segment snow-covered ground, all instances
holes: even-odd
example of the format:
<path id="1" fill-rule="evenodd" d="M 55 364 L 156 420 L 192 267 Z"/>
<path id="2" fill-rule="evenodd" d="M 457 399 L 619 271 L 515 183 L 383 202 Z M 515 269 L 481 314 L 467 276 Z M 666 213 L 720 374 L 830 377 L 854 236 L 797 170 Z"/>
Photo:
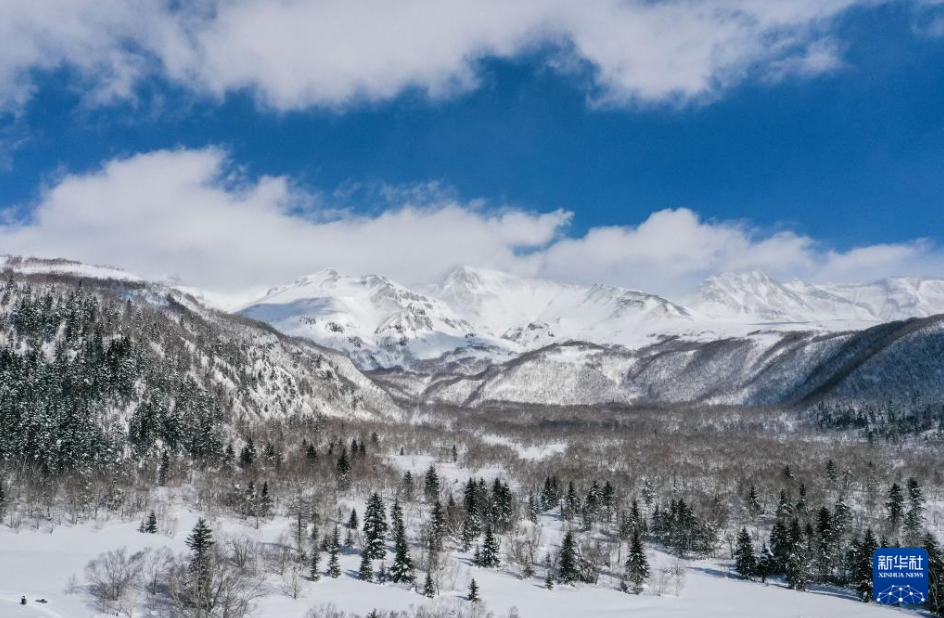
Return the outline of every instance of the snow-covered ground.
<path id="1" fill-rule="evenodd" d="M 550 591 L 543 588 L 540 573 L 531 579 L 519 580 L 506 571 L 472 568 L 467 555 L 454 552 L 443 578 L 443 589 L 436 603 L 462 603 L 470 578 L 475 577 L 487 608 L 500 616 L 516 606 L 521 617 L 545 618 L 583 616 L 620 617 L 630 615 L 651 617 L 752 618 L 759 616 L 791 618 L 861 618 L 917 614 L 912 611 L 860 603 L 841 591 L 793 592 L 780 585 L 741 581 L 727 576 L 724 562 L 698 561 L 685 565 L 681 584 L 666 584 L 663 596 L 655 594 L 660 567 L 669 567 L 675 559 L 659 552 L 651 552 L 654 577 L 648 591 L 637 597 L 616 591 L 609 576 L 601 577 L 600 586 L 558 587 Z M 199 514 L 181 506 L 173 510 L 177 523 L 173 536 L 143 534 L 137 531 L 138 522 L 110 521 L 37 530 L 0 527 L 0 615 L 4 618 L 87 618 L 100 616 L 91 597 L 85 592 L 83 570 L 87 562 L 105 551 L 126 547 L 131 553 L 148 548 L 167 547 L 177 554 L 186 552 L 185 540 Z M 355 578 L 360 556 L 354 549 L 341 557 L 342 576 L 335 580 L 324 576 L 318 583 L 303 579 L 300 598 L 294 599 L 287 594 L 280 579 L 272 574 L 267 580 L 268 594 L 258 601 L 255 616 L 262 618 L 302 618 L 312 606 L 331 603 L 344 610 L 364 615 L 374 608 L 402 610 L 432 602 L 402 585 L 364 583 Z M 249 522 L 229 518 L 210 522 L 217 538 L 245 535 L 274 544 L 283 534 L 291 533 L 293 522 L 283 517 L 266 522 L 258 529 Z M 554 517 L 542 517 L 546 540 L 559 538 L 560 522 Z M 22 594 L 30 600 L 26 608 L 17 604 Z M 79 586 L 70 587 L 71 576 L 75 577 Z M 44 605 L 34 602 L 41 597 L 49 601 Z M 418 471 L 427 462 L 416 461 Z M 142 591 L 142 609 L 134 615 L 144 616 Z"/>

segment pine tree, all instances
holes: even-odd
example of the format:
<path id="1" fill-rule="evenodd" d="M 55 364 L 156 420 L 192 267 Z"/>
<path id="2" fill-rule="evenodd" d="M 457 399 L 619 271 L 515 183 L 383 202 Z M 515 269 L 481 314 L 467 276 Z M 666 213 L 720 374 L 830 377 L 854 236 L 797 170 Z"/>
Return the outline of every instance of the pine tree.
<path id="1" fill-rule="evenodd" d="M 755 486 L 752 484 L 749 489 L 747 501 L 748 510 L 752 518 L 756 518 L 761 513 L 761 507 Z"/>
<path id="2" fill-rule="evenodd" d="M 337 578 L 341 576 L 341 571 L 339 561 L 339 555 L 341 550 L 340 539 L 340 534 L 339 527 L 335 525 L 329 545 L 329 552 L 328 575 L 332 578 Z"/>
<path id="3" fill-rule="evenodd" d="M 539 512 L 537 501 L 533 492 L 529 492 L 528 496 L 527 509 L 527 517 L 530 522 L 535 524 L 538 522 Z"/>
<path id="4" fill-rule="evenodd" d="M 435 466 L 430 465 L 425 475 L 424 488 L 424 496 L 427 503 L 431 504 L 438 499 L 440 491 L 440 481 Z"/>
<path id="5" fill-rule="evenodd" d="M 152 509 L 149 514 L 147 518 L 142 527 L 142 531 L 146 533 L 152 534 L 156 534 L 158 532 L 158 528 L 156 514 Z"/>
<path id="6" fill-rule="evenodd" d="M 787 519 L 793 515 L 793 509 L 789 501 L 786 491 L 782 489 L 781 490 L 778 501 L 778 505 L 776 511 L 776 515 L 778 519 Z"/>
<path id="7" fill-rule="evenodd" d="M 199 518 L 197 523 L 185 542 L 191 551 L 190 571 L 193 575 L 191 594 L 198 606 L 203 606 L 208 598 L 211 579 L 211 551 L 215 543 L 211 530 L 203 518 Z"/>
<path id="8" fill-rule="evenodd" d="M 442 550 L 446 526 L 446 518 L 441 502 L 437 499 L 434 504 L 430 516 L 429 532 L 432 549 L 438 551 Z"/>
<path id="9" fill-rule="evenodd" d="M 397 522 L 395 529 L 395 555 L 394 562 L 390 570 L 391 580 L 395 583 L 403 582 L 412 584 L 415 580 L 414 567 L 407 540 L 405 528 L 402 521 Z"/>
<path id="10" fill-rule="evenodd" d="M 373 581 L 373 576 L 372 561 L 366 546 L 361 553 L 361 560 L 358 575 L 361 580 L 369 582 Z"/>
<path id="11" fill-rule="evenodd" d="M 545 572 L 544 585 L 547 590 L 553 590 L 554 586 L 554 576 L 552 566 L 551 558 L 549 554 L 545 558 Z"/>
<path id="12" fill-rule="evenodd" d="M 253 440 L 250 435 L 247 439 L 246 444 L 240 452 L 239 461 L 240 465 L 245 468 L 250 467 L 256 459 L 256 453 Z"/>
<path id="13" fill-rule="evenodd" d="M 192 553 L 192 564 L 197 564 L 205 562 L 209 555 L 211 549 L 215 543 L 213 539 L 212 531 L 203 518 L 199 518 L 191 533 L 186 540 L 186 544 Z"/>
<path id="14" fill-rule="evenodd" d="M 558 578 L 561 583 L 567 584 L 571 584 L 578 580 L 579 576 L 579 570 L 577 553 L 575 543 L 572 532 L 568 530 L 563 537 L 558 564 Z"/>
<path id="15" fill-rule="evenodd" d="M 924 509 L 923 505 L 924 501 L 923 492 L 915 478 L 909 478 L 907 484 L 908 502 L 909 506 L 907 514 L 905 517 L 904 526 L 906 543 L 910 545 L 916 545 L 920 543 L 922 538 L 922 528 L 924 521 L 923 513 Z"/>
<path id="16" fill-rule="evenodd" d="M 363 526 L 365 551 L 371 560 L 383 559 L 386 554 L 384 539 L 388 529 L 385 507 L 379 494 L 375 492 L 369 498 L 365 509 Z"/>
<path id="17" fill-rule="evenodd" d="M 485 568 L 492 568 L 500 566 L 499 542 L 497 538 L 494 534 L 491 524 L 487 524 L 482 547 L 475 565 Z"/>
<path id="18" fill-rule="evenodd" d="M 320 563 L 320 553 L 317 548 L 313 548 L 312 555 L 310 563 L 310 577 L 312 581 L 319 581 L 321 576 L 319 571 Z"/>
<path id="19" fill-rule="evenodd" d="M 168 451 L 163 449 L 160 462 L 158 469 L 158 484 L 161 486 L 165 486 L 170 472 L 170 463 Z"/>
<path id="20" fill-rule="evenodd" d="M 359 521 L 356 509 L 352 507 L 351 513 L 347 523 L 347 528 L 350 530 L 357 530 L 359 526 Z"/>
<path id="21" fill-rule="evenodd" d="M 763 543 L 759 558 L 758 557 L 756 572 L 762 583 L 766 583 L 766 578 L 776 572 L 774 557 L 766 543 Z"/>
<path id="22" fill-rule="evenodd" d="M 634 529 L 627 559 L 624 566 L 624 577 L 627 583 L 631 585 L 632 592 L 637 595 L 641 593 L 644 585 L 649 576 L 649 566 L 642 542 L 640 538 L 638 529 Z"/>
<path id="23" fill-rule="evenodd" d="M 751 538 L 746 529 L 742 527 L 737 539 L 737 546 L 735 552 L 735 570 L 741 579 L 751 579 L 756 575 L 757 569 L 757 562 L 754 553 L 753 543 Z"/>
<path id="24" fill-rule="evenodd" d="M 413 477 L 411 471 L 406 471 L 401 484 L 401 490 L 404 501 L 411 503 L 414 498 L 414 494 L 415 490 Z"/>
<path id="25" fill-rule="evenodd" d="M 904 511 L 904 497 L 901 488 L 897 483 L 893 483 L 888 492 L 888 501 L 884 504 L 888 510 L 888 519 L 890 526 L 893 531 L 897 531 L 902 519 Z"/>
<path id="26" fill-rule="evenodd" d="M 469 591 L 467 596 L 467 600 L 474 603 L 480 601 L 479 591 L 479 587 L 474 578 L 473 577 L 469 585 Z"/>
<path id="27" fill-rule="evenodd" d="M 336 473 L 337 485 L 340 490 L 346 490 L 350 484 L 349 476 L 351 469 L 351 464 L 346 447 L 342 447 L 341 453 L 336 464 Z"/>
<path id="28" fill-rule="evenodd" d="M 572 481 L 570 481 L 567 492 L 565 497 L 562 515 L 565 520 L 569 520 L 573 518 L 574 514 L 578 512 L 580 507 L 580 502 L 576 490 Z"/>
<path id="29" fill-rule="evenodd" d="M 269 491 L 268 482 L 264 480 L 264 482 L 260 496 L 259 508 L 260 506 L 260 513 L 263 518 L 268 517 L 268 516 L 272 510 L 273 503 Z"/>
<path id="30" fill-rule="evenodd" d="M 785 568 L 790 549 L 789 534 L 783 520 L 778 519 L 773 526 L 770 536 L 770 548 L 772 555 L 771 570 L 769 574 L 773 574 L 782 573 Z"/>
<path id="31" fill-rule="evenodd" d="M 423 588 L 423 595 L 429 598 L 434 598 L 436 595 L 436 590 L 430 572 L 427 572 Z"/>
<path id="32" fill-rule="evenodd" d="M 861 543 L 856 543 L 853 558 L 852 581 L 861 601 L 870 602 L 873 594 L 872 567 L 874 551 L 879 547 L 872 530 L 868 528 Z"/>
<path id="33" fill-rule="evenodd" d="M 797 590 L 806 590 L 809 582 L 807 559 L 808 555 L 806 539 L 800 526 L 798 519 L 794 518 L 788 534 L 788 548 L 784 570 L 786 579 L 790 588 Z"/>

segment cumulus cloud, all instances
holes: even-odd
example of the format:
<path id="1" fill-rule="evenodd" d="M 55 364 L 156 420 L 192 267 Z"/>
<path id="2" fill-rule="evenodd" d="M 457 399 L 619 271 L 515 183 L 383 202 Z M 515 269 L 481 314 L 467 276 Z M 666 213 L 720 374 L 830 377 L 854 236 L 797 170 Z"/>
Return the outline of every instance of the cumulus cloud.
<path id="1" fill-rule="evenodd" d="M 226 290 L 276 283 L 331 266 L 354 273 L 379 272 L 410 282 L 432 279 L 451 264 L 487 262 L 499 267 L 513 267 L 517 250 L 539 247 L 551 241 L 570 216 L 567 212 L 533 213 L 515 210 L 485 212 L 453 201 L 415 206 L 408 203 L 373 216 L 359 216 L 319 203 L 320 197 L 297 192 L 285 177 L 264 177 L 248 183 L 230 168 L 223 151 L 209 149 L 154 152 L 108 163 L 96 174 L 65 176 L 43 193 L 29 220 L 0 225 L 0 245 L 7 253 L 47 257 L 64 256 L 93 263 L 116 265 L 147 277 L 178 277 L 188 284 Z"/>
<path id="2" fill-rule="evenodd" d="M 748 78 L 781 78 L 789 74 L 812 75 L 839 67 L 839 48 L 830 31 L 835 19 L 855 4 L 872 4 L 875 0 L 601 0 L 586 3 L 569 0 L 270 0 L 204 0 L 180 3 L 167 0 L 32 0 L 0 3 L 0 109 L 19 106 L 32 95 L 34 70 L 73 69 L 92 103 L 133 96 L 136 83 L 156 74 L 203 94 L 221 97 L 235 91 L 252 91 L 263 105 L 282 110 L 322 106 L 339 108 L 352 102 L 386 100 L 412 88 L 438 99 L 477 87 L 482 60 L 534 54 L 545 59 L 548 66 L 567 72 L 581 66 L 592 75 L 592 102 L 617 106 L 669 101 L 710 100 L 729 86 Z"/>
<path id="3" fill-rule="evenodd" d="M 429 187 L 389 191 L 389 198 L 403 201 L 377 214 L 359 215 L 323 195 L 301 191 L 287 177 L 244 178 L 222 150 L 211 149 L 160 151 L 112 161 L 93 173 L 63 176 L 45 189 L 26 220 L 0 219 L 0 247 L 6 253 L 71 259 L 118 266 L 149 278 L 177 277 L 187 284 L 225 293 L 278 284 L 329 266 L 352 274 L 381 273 L 407 284 L 431 282 L 456 265 L 466 264 L 561 280 L 633 287 L 674 297 L 694 287 L 703 277 L 723 271 L 760 269 L 780 279 L 798 277 L 815 281 L 864 281 L 892 275 L 944 275 L 943 252 L 927 241 L 857 247 L 843 252 L 824 246 L 808 236 L 788 231 L 766 233 L 743 221 L 710 221 L 685 208 L 655 212 L 638 224 L 595 228 L 578 237 L 567 233 L 573 215 L 568 211 L 536 212 L 510 207 L 498 208 L 461 200 Z"/>

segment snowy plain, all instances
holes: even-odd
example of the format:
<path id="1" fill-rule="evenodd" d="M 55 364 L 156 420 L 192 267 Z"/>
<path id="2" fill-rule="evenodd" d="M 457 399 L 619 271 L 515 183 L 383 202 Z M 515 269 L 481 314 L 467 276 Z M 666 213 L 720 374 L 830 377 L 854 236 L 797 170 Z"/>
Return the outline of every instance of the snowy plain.
<path id="1" fill-rule="evenodd" d="M 269 577 L 269 593 L 257 602 L 257 618 L 302 618 L 310 607 L 331 603 L 344 610 L 364 615 L 373 609 L 404 609 L 429 603 L 464 603 L 468 580 L 474 577 L 481 587 L 484 604 L 499 617 L 515 606 L 522 617 L 546 618 L 586 616 L 616 617 L 634 615 L 656 618 L 692 617 L 719 618 L 753 618 L 761 615 L 776 618 L 858 618 L 918 615 L 911 610 L 860 603 L 843 592 L 831 590 L 796 592 L 776 583 L 768 585 L 738 580 L 727 574 L 725 562 L 699 561 L 688 563 L 677 597 L 674 589 L 659 597 L 651 589 L 638 596 L 620 593 L 603 577 L 599 586 L 558 587 L 546 591 L 539 577 L 521 580 L 503 571 L 472 568 L 466 555 L 453 552 L 452 559 L 458 567 L 453 590 L 444 590 L 435 602 L 402 585 L 365 583 L 356 579 L 359 555 L 353 551 L 341 555 L 342 576 L 335 580 L 323 576 L 319 582 L 304 581 L 300 598 L 294 600 L 283 591 L 279 579 Z M 172 536 L 143 534 L 137 531 L 139 522 L 115 520 L 49 529 L 0 528 L 0 615 L 4 618 L 103 618 L 83 588 L 83 568 L 88 561 L 105 551 L 126 547 L 132 552 L 166 546 L 177 554 L 186 552 L 184 540 L 200 514 L 180 505 L 173 512 L 178 524 Z M 226 518 L 211 522 L 219 539 L 227 535 L 247 535 L 266 542 L 276 542 L 283 533 L 290 532 L 293 521 L 277 517 L 257 529 L 249 522 Z M 660 552 L 652 552 L 653 571 L 672 565 L 674 558 Z M 549 534 L 559 529 L 559 521 L 547 516 L 542 522 Z M 74 590 L 69 590 L 69 578 L 75 575 L 80 585 Z M 18 604 L 21 595 L 26 595 L 30 603 L 24 607 Z M 49 601 L 45 605 L 34 603 L 41 597 Z M 142 599 L 142 610 L 134 616 L 145 616 Z"/>

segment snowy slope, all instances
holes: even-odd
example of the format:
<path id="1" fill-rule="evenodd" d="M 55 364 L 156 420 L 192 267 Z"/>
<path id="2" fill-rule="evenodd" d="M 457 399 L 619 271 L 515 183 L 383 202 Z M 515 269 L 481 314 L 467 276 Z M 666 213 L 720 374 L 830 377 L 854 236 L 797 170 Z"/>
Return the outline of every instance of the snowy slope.
<path id="1" fill-rule="evenodd" d="M 608 344 L 638 344 L 647 335 L 674 324 L 688 326 L 694 318 L 688 310 L 657 296 L 637 291 L 602 285 L 582 286 L 521 277 L 505 273 L 463 266 L 454 270 L 439 284 L 428 288 L 427 292 L 447 304 L 459 315 L 488 332 L 516 342 L 529 349 L 561 341 L 587 341 Z"/>
<path id="2" fill-rule="evenodd" d="M 458 348 L 495 343 L 488 341 L 479 341 L 472 325 L 458 316 L 442 302 L 415 292 L 384 277 L 372 275 L 353 277 L 328 269 L 299 279 L 288 285 L 271 289 L 264 297 L 245 306 L 239 312 L 244 316 L 269 323 L 284 333 L 303 337 L 348 354 L 360 367 L 373 368 L 405 364 L 415 359 L 435 358 Z"/>
<path id="3" fill-rule="evenodd" d="M 710 277 L 685 301 L 697 313 L 724 321 L 751 323 L 776 323 L 780 322 L 809 323 L 830 329 L 856 329 L 882 322 L 934 315 L 944 313 L 944 280 L 910 278 L 893 278 L 867 284 L 812 284 L 797 280 L 783 283 L 774 280 L 762 273 L 754 271 L 745 273 L 727 273 Z"/>
<path id="4" fill-rule="evenodd" d="M 91 265 L 64 259 L 47 259 L 12 256 L 0 256 L 0 272 L 10 272 L 24 274 L 40 274 L 67 275 L 82 278 L 136 282 L 140 282 L 144 279 L 120 269 L 104 266 Z"/>

